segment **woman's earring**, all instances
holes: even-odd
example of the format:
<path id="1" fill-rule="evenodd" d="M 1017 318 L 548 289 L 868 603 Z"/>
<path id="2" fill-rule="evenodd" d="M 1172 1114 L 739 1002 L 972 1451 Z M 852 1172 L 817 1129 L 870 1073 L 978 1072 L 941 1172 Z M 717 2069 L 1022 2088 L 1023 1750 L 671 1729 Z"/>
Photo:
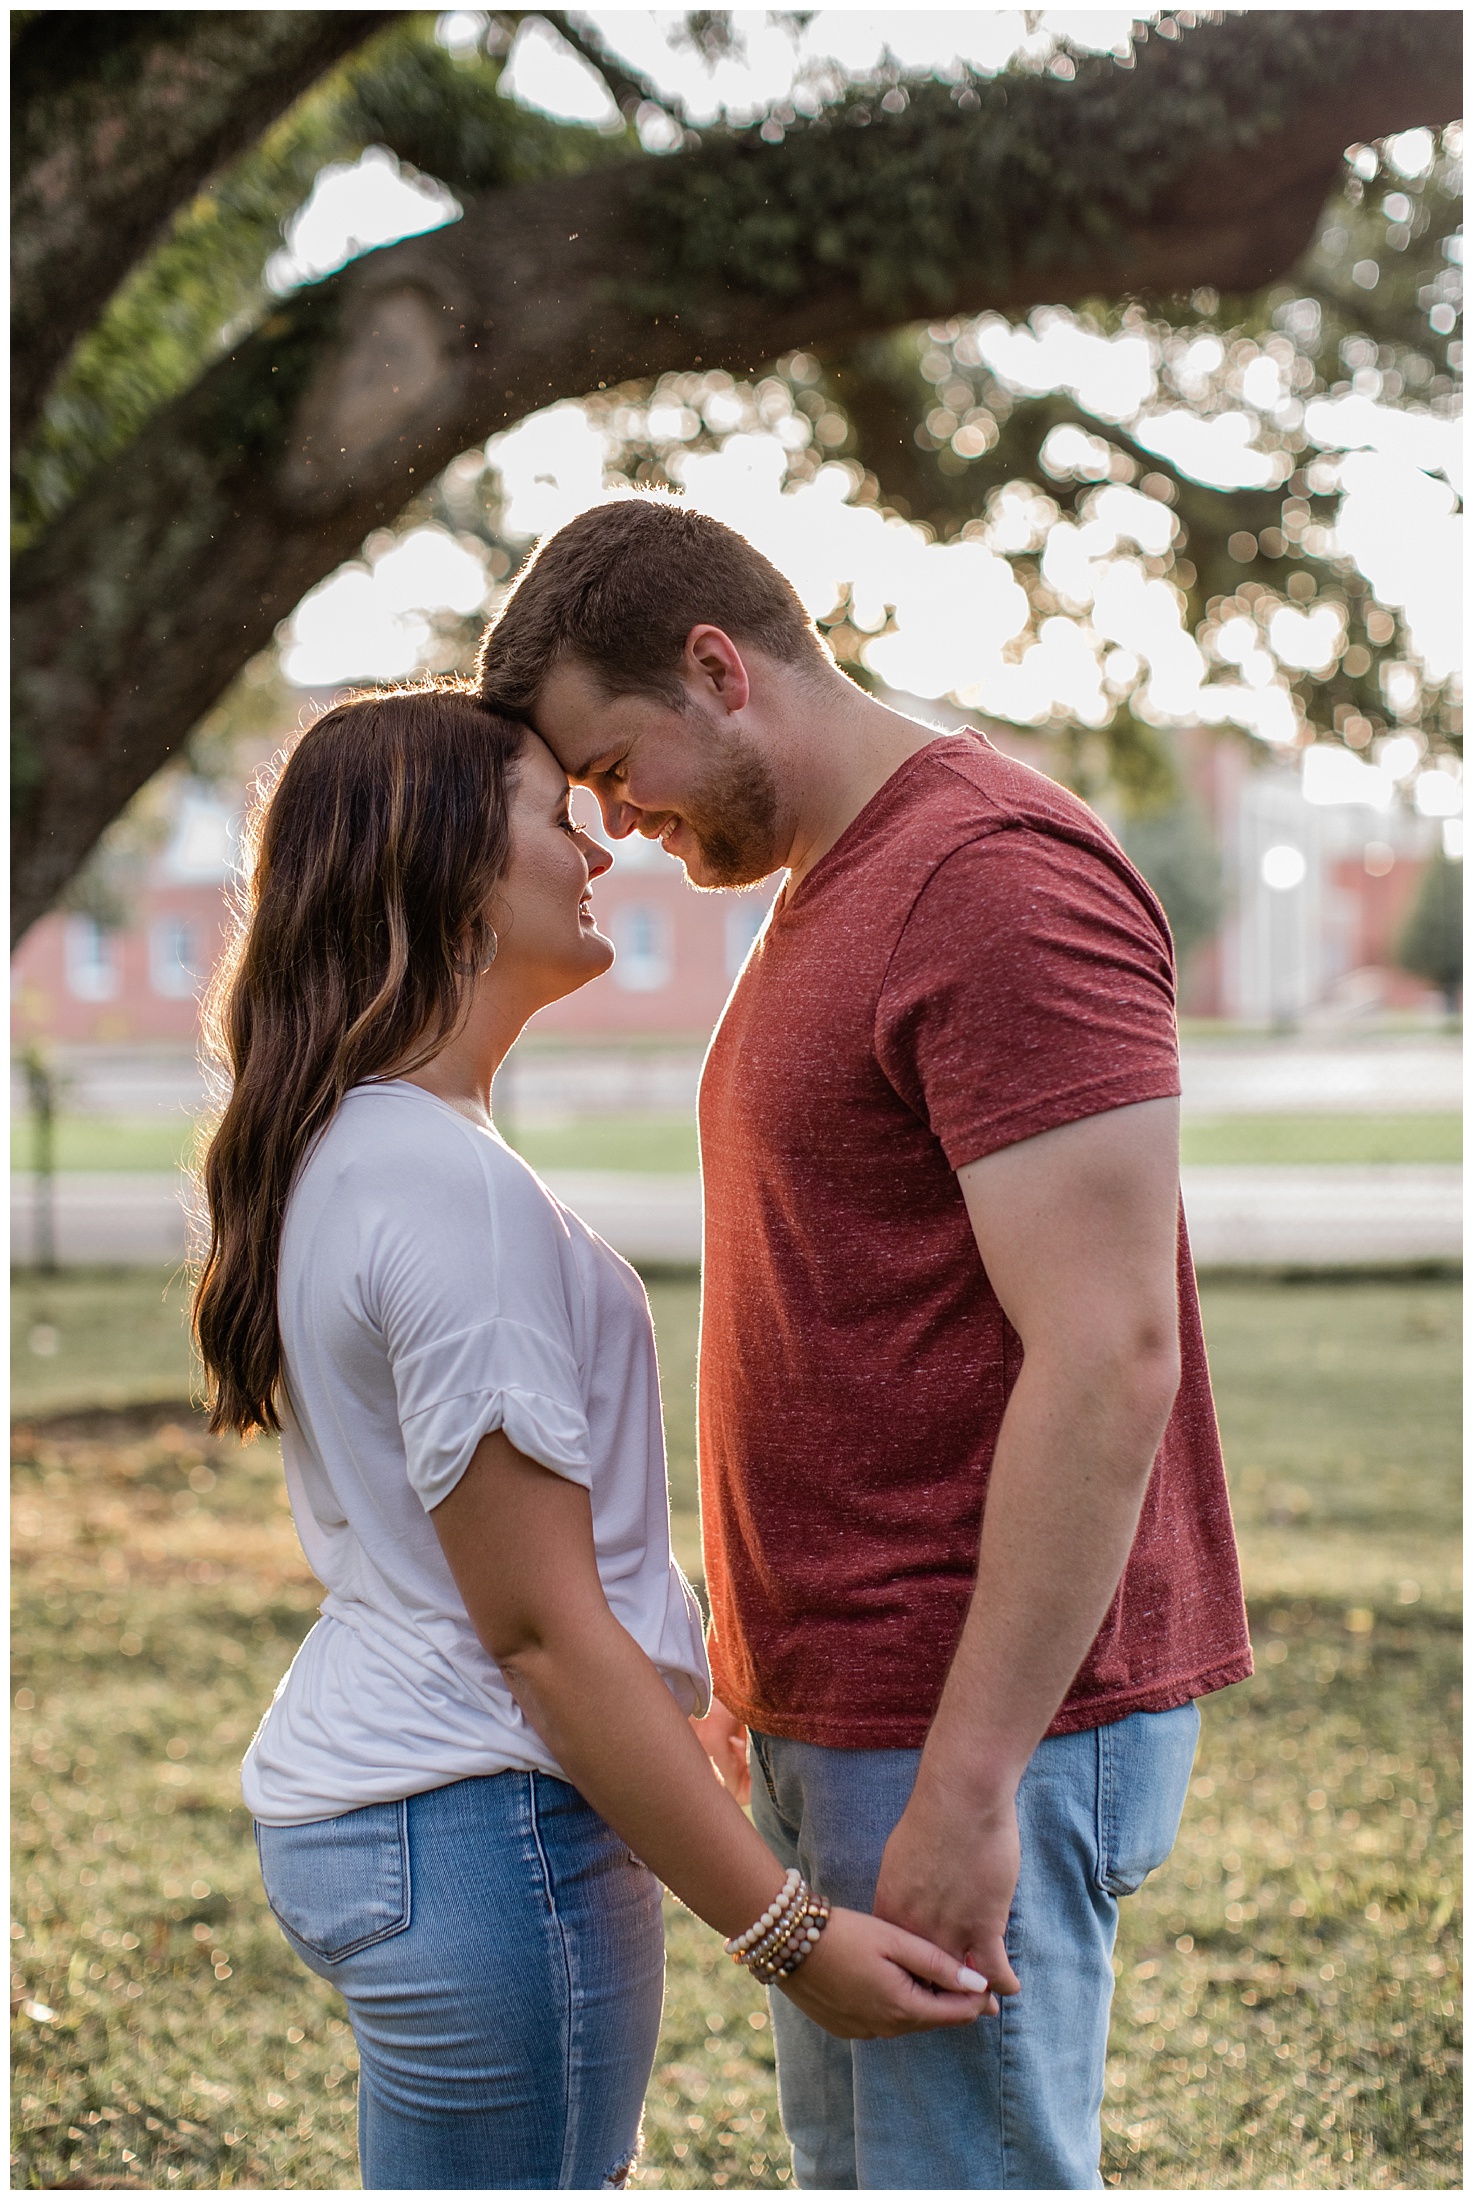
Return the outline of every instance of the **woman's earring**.
<path id="1" fill-rule="evenodd" d="M 491 945 L 489 955 L 485 962 L 480 966 L 479 974 L 483 975 L 490 970 L 496 959 L 499 949 L 499 940 L 495 930 L 488 927 Z"/>

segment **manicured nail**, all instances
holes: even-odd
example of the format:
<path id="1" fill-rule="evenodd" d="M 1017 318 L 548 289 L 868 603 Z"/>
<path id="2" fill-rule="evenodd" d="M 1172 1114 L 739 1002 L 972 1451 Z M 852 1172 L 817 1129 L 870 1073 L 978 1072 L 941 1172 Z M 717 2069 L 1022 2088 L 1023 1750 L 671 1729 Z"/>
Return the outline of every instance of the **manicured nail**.
<path id="1" fill-rule="evenodd" d="M 957 1971 L 957 1982 L 959 1987 L 969 1992 L 982 1993 L 989 1990 L 989 1982 L 986 1977 L 971 1968 L 964 1966 Z"/>

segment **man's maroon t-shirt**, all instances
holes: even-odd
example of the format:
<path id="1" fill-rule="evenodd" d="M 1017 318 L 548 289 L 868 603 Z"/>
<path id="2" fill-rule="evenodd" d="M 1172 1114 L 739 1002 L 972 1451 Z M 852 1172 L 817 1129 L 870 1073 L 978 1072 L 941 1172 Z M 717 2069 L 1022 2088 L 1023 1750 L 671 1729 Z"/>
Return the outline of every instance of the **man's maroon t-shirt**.
<path id="1" fill-rule="evenodd" d="M 1180 1091 L 1170 934 L 1156 899 L 1085 804 L 973 734 L 942 736 L 905 762 L 796 888 L 780 899 L 729 1000 L 704 1067 L 700 1104 L 705 1230 L 699 1417 L 701 1489 L 715 1684 L 727 1705 L 760 1731 L 837 1747 L 916 1747 L 927 1733 L 972 1593 L 990 1462 L 1023 1350 L 985 1275 L 955 1172 L 976 1159 L 1055 1126 Z M 1192 1266 L 1184 1229 L 1178 1253 L 1182 1380 L 1119 1591 L 1049 1732 L 1061 1733 L 1184 1702 L 1247 1676 L 1253 1670 Z"/>

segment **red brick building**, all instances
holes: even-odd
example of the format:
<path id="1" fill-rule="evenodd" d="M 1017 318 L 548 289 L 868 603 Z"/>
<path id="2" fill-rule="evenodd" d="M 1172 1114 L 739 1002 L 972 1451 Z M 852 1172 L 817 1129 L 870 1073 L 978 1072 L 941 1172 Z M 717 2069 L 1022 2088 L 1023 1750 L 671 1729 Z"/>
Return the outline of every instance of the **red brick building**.
<path id="1" fill-rule="evenodd" d="M 191 1043 L 196 1036 L 199 998 L 230 931 L 228 885 L 235 847 L 234 822 L 220 805 L 194 793 L 183 797 L 172 838 L 150 869 L 127 926 L 110 930 L 88 916 L 52 914 L 31 929 L 12 961 L 13 1026 L 15 1038 L 109 1045 Z M 689 886 L 682 867 L 653 843 L 633 839 L 616 845 L 614 866 L 593 889 L 599 921 L 619 950 L 611 977 L 543 1010 L 532 1026 L 535 1033 L 568 1037 L 665 1036 L 702 1039 L 710 1032 L 779 880 L 737 893 L 701 894 Z"/>
<path id="2" fill-rule="evenodd" d="M 1440 827 L 1410 811 L 1308 803 L 1295 767 L 1257 758 L 1240 741 L 1184 736 L 1189 776 L 1222 846 L 1229 906 L 1219 937 L 1196 952 L 1184 974 L 1183 1009 L 1187 1015 L 1257 1024 L 1326 1007 L 1353 1012 L 1420 1006 L 1428 988 L 1394 968 L 1394 943 Z M 180 795 L 171 838 L 148 872 L 129 925 L 110 931 L 86 916 L 51 915 L 29 932 L 12 962 L 15 1037 L 109 1045 L 190 1044 L 196 1035 L 199 997 L 229 932 L 228 884 L 235 850 L 235 822 L 218 800 L 191 789 Z M 539 1013 L 531 1032 L 567 1040 L 654 1037 L 704 1041 L 779 883 L 776 878 L 738 894 L 697 892 L 656 844 L 634 839 L 616 844 L 614 867 L 595 886 L 595 906 L 619 953 L 612 975 Z M 1261 873 L 1266 850 L 1287 845 L 1303 852 L 1304 879 L 1290 894 L 1268 891 Z M 1042 761 L 1042 743 L 1011 730 L 998 737 L 1029 762 Z"/>

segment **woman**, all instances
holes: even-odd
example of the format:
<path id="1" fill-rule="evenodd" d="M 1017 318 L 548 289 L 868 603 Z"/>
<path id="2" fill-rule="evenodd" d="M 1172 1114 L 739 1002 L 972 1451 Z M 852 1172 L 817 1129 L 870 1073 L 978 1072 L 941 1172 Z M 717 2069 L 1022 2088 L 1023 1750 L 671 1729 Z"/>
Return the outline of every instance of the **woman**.
<path id="1" fill-rule="evenodd" d="M 269 1900 L 295 1951 L 345 1995 L 359 2048 L 361 2173 L 368 2188 L 599 2187 L 627 2179 L 659 2026 L 663 1961 L 658 1875 L 754 1969 L 835 2033 L 866 2037 L 973 2020 L 988 2003 L 940 1952 L 887 1923 L 825 1906 L 779 1866 L 717 1779 L 689 1723 L 709 1702 L 698 1609 L 671 1556 L 658 1387 L 648 1306 L 636 1275 L 559 1203 L 495 1133 L 489 1107 L 493 1074 L 530 1014 L 608 970 L 614 951 L 595 926 L 589 887 L 613 859 L 569 817 L 567 781 L 542 743 L 453 684 L 347 701 L 302 735 L 258 819 L 248 914 L 214 1003 L 234 1090 L 204 1164 L 213 1236 L 194 1304 L 215 1429 L 278 1429 L 303 1549 L 329 1594 L 248 1752 L 243 1775 Z"/>

